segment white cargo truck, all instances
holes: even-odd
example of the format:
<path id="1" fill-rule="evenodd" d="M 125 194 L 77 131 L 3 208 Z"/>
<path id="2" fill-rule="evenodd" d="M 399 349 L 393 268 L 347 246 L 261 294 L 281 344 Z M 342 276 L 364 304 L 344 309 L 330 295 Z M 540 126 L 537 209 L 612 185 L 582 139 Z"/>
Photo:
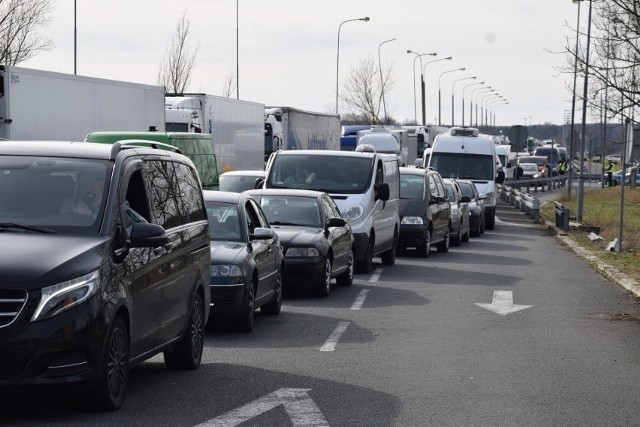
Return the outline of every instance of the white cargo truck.
<path id="1" fill-rule="evenodd" d="M 204 133 L 212 135 L 218 166 L 218 171 L 221 173 L 233 170 L 264 170 L 264 104 L 199 93 L 188 93 L 186 94 L 167 94 L 165 101 L 166 126 L 167 132 L 183 132 Z"/>
<path id="2" fill-rule="evenodd" d="M 264 113 L 264 149 L 265 161 L 274 152 L 278 150 L 299 150 L 303 149 L 340 150 L 340 141 L 342 129 L 339 115 L 307 111 L 290 107 L 266 107 Z"/>
<path id="3" fill-rule="evenodd" d="M 164 105 L 164 87 L 31 69 L 4 65 L 0 65 L 0 138 L 12 140 L 65 140 L 82 141 L 88 133 L 95 131 L 144 131 L 152 127 L 162 132 L 165 126 Z"/>

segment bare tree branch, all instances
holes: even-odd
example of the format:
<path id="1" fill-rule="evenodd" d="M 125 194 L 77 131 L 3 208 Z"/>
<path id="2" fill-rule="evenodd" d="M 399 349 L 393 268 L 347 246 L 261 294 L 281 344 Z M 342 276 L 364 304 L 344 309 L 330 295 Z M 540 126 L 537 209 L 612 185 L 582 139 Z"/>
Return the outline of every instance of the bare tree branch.
<path id="1" fill-rule="evenodd" d="M 171 39 L 164 57 L 161 62 L 158 74 L 157 82 L 165 87 L 167 92 L 172 93 L 184 93 L 191 79 L 192 72 L 199 46 L 191 47 L 191 37 L 190 22 L 184 11 L 176 27 L 176 31 Z"/>
<path id="2" fill-rule="evenodd" d="M 53 45 L 52 41 L 43 37 L 39 31 L 48 24 L 50 14 L 53 9 L 53 0 L 0 0 L 0 63 L 10 65 L 16 65 L 29 59 L 41 51 L 50 49 Z"/>

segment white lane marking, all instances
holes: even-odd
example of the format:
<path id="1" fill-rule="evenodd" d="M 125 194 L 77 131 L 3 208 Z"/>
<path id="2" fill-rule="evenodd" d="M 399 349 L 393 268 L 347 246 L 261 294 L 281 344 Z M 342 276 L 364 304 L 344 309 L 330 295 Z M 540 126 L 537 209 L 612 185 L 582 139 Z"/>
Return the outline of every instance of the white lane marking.
<path id="1" fill-rule="evenodd" d="M 322 351 L 334 351 L 338 341 L 347 328 L 350 322 L 344 321 L 337 326 L 322 346 L 319 350 Z"/>
<path id="2" fill-rule="evenodd" d="M 323 414 L 313 400 L 309 397 L 308 392 L 312 389 L 296 388 L 282 388 L 249 403 L 196 426 L 197 427 L 230 427 L 237 426 L 247 421 L 282 405 L 291 419 L 292 426 L 297 427 L 328 427 L 328 423 Z"/>
<path id="3" fill-rule="evenodd" d="M 532 307 L 532 305 L 513 305 L 513 291 L 502 291 L 494 290 L 492 304 L 478 303 L 474 304 L 503 316 Z"/>
<path id="4" fill-rule="evenodd" d="M 364 302 L 369 291 L 369 289 L 363 289 L 359 294 L 351 307 L 352 310 L 360 310 Z"/>
<path id="5" fill-rule="evenodd" d="M 379 279 L 384 269 L 378 268 L 372 274 L 369 280 L 369 282 L 377 282 Z"/>

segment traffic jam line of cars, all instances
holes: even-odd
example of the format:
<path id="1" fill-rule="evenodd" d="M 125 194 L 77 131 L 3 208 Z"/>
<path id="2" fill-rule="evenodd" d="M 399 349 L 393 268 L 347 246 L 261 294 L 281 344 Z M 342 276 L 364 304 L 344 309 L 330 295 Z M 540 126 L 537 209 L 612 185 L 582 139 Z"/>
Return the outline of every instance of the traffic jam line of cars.
<path id="1" fill-rule="evenodd" d="M 111 143 L 27 142 L 0 141 L 0 237 L 3 247 L 15 248 L 0 261 L 0 389 L 28 385 L 65 385 L 81 391 L 98 410 L 116 410 L 123 404 L 130 368 L 160 353 L 168 369 L 197 369 L 201 363 L 206 329 L 224 324 L 243 332 L 253 331 L 256 311 L 273 316 L 280 314 L 284 293 L 299 292 L 328 297 L 333 285 L 351 287 L 355 272 L 369 275 L 369 283 L 377 282 L 383 269 L 374 269 L 373 258 L 378 256 L 384 265 L 394 265 L 398 249 L 429 257 L 432 243 L 443 253 L 482 232 L 483 197 L 430 169 L 400 167 L 397 156 L 365 149 L 354 152 L 303 150 L 277 152 L 270 158 L 266 173 L 253 174 L 245 183 L 260 188 L 241 192 L 202 190 L 195 164 L 175 148 L 137 140 Z M 331 352 L 350 323 L 340 323 L 320 350 Z M 369 292 L 366 288 L 359 293 L 351 309 L 360 310 Z"/>

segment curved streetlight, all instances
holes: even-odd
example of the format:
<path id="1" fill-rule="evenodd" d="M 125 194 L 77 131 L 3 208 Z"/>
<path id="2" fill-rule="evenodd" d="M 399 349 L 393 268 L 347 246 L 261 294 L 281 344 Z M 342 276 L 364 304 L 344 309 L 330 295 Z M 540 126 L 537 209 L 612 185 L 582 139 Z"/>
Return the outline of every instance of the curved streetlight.
<path id="1" fill-rule="evenodd" d="M 438 94 L 438 124 L 440 127 L 441 123 L 441 80 L 443 75 L 449 73 L 459 71 L 464 71 L 467 69 L 463 67 L 457 69 L 447 70 L 441 73 L 439 77 Z"/>
<path id="2" fill-rule="evenodd" d="M 489 100 L 490 100 L 497 97 L 498 98 L 502 98 L 502 94 L 501 96 L 498 92 L 490 94 L 485 94 L 485 95 L 481 97 L 481 126 L 487 126 L 488 117 L 488 113 L 487 111 Z"/>
<path id="3" fill-rule="evenodd" d="M 368 17 L 362 17 L 364 18 L 349 19 L 342 22 L 339 26 L 337 36 L 337 50 L 336 73 L 336 96 L 335 109 L 335 113 L 338 114 L 339 98 L 339 63 L 340 41 L 340 33 L 342 25 L 348 22 L 361 21 L 367 22 L 371 19 Z"/>
<path id="4" fill-rule="evenodd" d="M 452 93 L 451 97 L 452 113 L 452 119 L 451 126 L 455 126 L 455 109 L 454 104 L 455 106 L 454 100 L 454 96 L 455 84 L 460 81 L 468 80 L 477 78 L 476 76 L 472 76 L 470 77 L 462 78 L 454 80 L 452 83 Z"/>
<path id="5" fill-rule="evenodd" d="M 503 102 L 507 99 L 502 96 L 497 97 L 499 98 L 494 98 L 487 101 L 487 113 L 488 115 L 486 124 L 487 130 L 492 126 L 492 118 L 494 114 L 494 110 L 496 103 Z"/>
<path id="6" fill-rule="evenodd" d="M 475 122 L 474 126 L 478 128 L 478 98 L 481 96 L 479 95 L 484 93 L 487 94 L 491 92 L 495 92 L 495 89 L 494 89 L 490 86 L 486 88 L 477 92 L 475 96 L 476 101 L 475 102 Z M 482 110 L 481 113 L 482 115 Z"/>
<path id="7" fill-rule="evenodd" d="M 380 86 L 382 98 L 383 106 L 384 118 L 387 122 L 388 124 L 388 118 L 386 109 L 385 94 L 385 87 L 383 79 L 381 63 L 380 49 L 383 44 L 397 40 L 395 39 L 397 38 L 393 38 L 384 41 L 379 44 L 378 47 L 379 73 L 380 71 L 380 82 L 381 86 Z"/>
<path id="8" fill-rule="evenodd" d="M 510 103 L 506 99 L 494 105 L 493 110 L 493 125 L 492 125 L 495 129 L 496 123 L 496 108 L 502 105 L 506 105 Z"/>
<path id="9" fill-rule="evenodd" d="M 436 56 L 438 53 L 432 53 L 420 54 L 416 52 L 411 50 L 407 50 L 407 54 L 414 54 L 415 56 L 413 62 L 413 84 L 414 106 L 414 119 L 417 125 L 418 122 L 417 120 L 416 93 L 416 85 L 415 83 L 416 77 L 415 73 L 416 59 L 420 59 L 421 73 L 421 87 L 423 110 L 423 126 L 424 124 L 424 99 L 425 95 L 424 91 L 425 86 L 424 81 L 424 74 L 422 71 L 422 56 Z"/>
<path id="10" fill-rule="evenodd" d="M 463 85 L 462 94 L 461 106 L 462 108 L 462 125 L 464 128 L 465 124 L 465 110 L 464 106 L 465 102 L 463 101 L 465 100 L 464 95 L 466 88 L 472 86 L 485 84 L 484 80 L 483 82 L 477 82 L 468 84 L 464 86 Z"/>
<path id="11" fill-rule="evenodd" d="M 426 117 L 425 110 L 426 112 L 425 103 L 425 96 L 424 79 L 423 77 L 422 99 L 422 119 L 423 125 L 426 125 Z M 426 74 L 426 66 L 432 63 L 448 60 L 452 60 L 452 56 L 447 57 L 431 61 L 426 62 L 422 68 L 422 75 Z"/>

